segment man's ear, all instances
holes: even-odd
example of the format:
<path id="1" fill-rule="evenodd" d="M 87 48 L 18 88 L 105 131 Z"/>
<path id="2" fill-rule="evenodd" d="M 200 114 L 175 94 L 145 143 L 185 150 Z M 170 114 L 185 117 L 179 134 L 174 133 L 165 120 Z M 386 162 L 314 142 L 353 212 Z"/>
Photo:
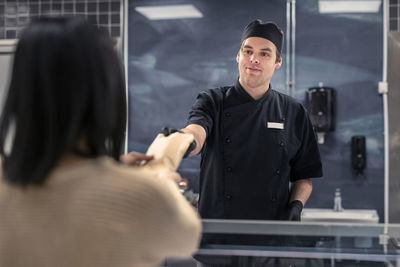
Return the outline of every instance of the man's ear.
<path id="1" fill-rule="evenodd" d="M 282 63 L 282 59 L 280 59 L 279 62 L 275 63 L 275 69 L 279 69 L 281 67 Z"/>
<path id="2" fill-rule="evenodd" d="M 239 57 L 240 52 L 240 50 L 237 54 L 236 59 L 237 63 L 239 63 L 239 59 L 240 55 Z"/>

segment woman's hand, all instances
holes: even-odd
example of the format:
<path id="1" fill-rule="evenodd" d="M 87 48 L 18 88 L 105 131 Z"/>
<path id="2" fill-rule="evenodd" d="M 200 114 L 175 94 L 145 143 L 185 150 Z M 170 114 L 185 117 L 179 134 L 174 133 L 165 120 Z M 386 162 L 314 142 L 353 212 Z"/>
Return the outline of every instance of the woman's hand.
<path id="1" fill-rule="evenodd" d="M 178 186 L 178 184 L 181 180 L 182 179 L 180 175 L 176 172 L 171 171 L 167 170 L 162 170 L 158 171 L 158 177 L 161 179 L 168 179 L 174 181 Z"/>
<path id="2" fill-rule="evenodd" d="M 138 166 L 146 164 L 149 161 L 153 159 L 153 156 L 149 156 L 141 153 L 135 152 L 130 152 L 130 153 L 123 155 L 120 156 L 120 161 L 125 164 L 127 165 L 134 166 Z"/>

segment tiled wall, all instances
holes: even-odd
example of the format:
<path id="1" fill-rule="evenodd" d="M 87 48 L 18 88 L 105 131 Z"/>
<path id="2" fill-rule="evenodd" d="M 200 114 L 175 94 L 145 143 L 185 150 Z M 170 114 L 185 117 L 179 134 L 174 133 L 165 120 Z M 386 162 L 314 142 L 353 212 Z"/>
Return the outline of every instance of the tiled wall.
<path id="1" fill-rule="evenodd" d="M 108 30 L 113 37 L 120 37 L 120 20 L 121 0 L 0 0 L 0 40 L 5 39 L 15 39 L 22 28 L 30 21 L 38 18 L 42 16 L 55 16 L 59 15 L 72 16 L 82 16 L 92 23 Z"/>
<path id="2" fill-rule="evenodd" d="M 400 31 L 400 19 L 399 21 L 400 13 L 400 0 L 390 0 L 389 13 L 390 24 L 389 22 L 390 31 Z"/>

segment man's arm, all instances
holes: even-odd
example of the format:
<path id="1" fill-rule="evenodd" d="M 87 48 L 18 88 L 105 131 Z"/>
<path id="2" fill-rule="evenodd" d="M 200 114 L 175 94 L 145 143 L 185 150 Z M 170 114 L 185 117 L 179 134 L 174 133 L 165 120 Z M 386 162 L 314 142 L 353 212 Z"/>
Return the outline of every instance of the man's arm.
<path id="1" fill-rule="evenodd" d="M 306 203 L 312 191 L 312 183 L 310 179 L 302 179 L 296 181 L 292 183 L 291 188 L 291 192 L 290 199 L 289 203 L 290 203 L 295 200 L 299 200 L 303 205 L 303 207 Z"/>
<path id="2" fill-rule="evenodd" d="M 301 212 L 310 195 L 312 191 L 312 183 L 310 179 L 302 179 L 292 183 L 291 190 L 290 200 L 286 209 L 285 215 L 283 219 L 291 221 L 300 221 L 301 219 Z"/>
<path id="3" fill-rule="evenodd" d="M 186 127 L 182 129 L 181 130 L 185 133 L 192 134 L 194 137 L 194 141 L 196 142 L 196 146 L 194 150 L 189 154 L 189 156 L 193 156 L 198 154 L 201 150 L 204 144 L 206 137 L 206 133 L 205 129 L 201 126 L 197 124 L 191 124 Z"/>

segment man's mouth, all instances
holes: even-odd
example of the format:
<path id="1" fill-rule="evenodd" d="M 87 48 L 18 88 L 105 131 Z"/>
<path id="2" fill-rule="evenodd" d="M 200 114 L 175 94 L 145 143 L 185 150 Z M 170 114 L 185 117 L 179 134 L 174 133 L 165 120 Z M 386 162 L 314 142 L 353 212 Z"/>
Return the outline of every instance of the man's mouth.
<path id="1" fill-rule="evenodd" d="M 254 67 L 246 67 L 246 70 L 251 73 L 257 73 L 261 71 L 261 69 Z"/>

